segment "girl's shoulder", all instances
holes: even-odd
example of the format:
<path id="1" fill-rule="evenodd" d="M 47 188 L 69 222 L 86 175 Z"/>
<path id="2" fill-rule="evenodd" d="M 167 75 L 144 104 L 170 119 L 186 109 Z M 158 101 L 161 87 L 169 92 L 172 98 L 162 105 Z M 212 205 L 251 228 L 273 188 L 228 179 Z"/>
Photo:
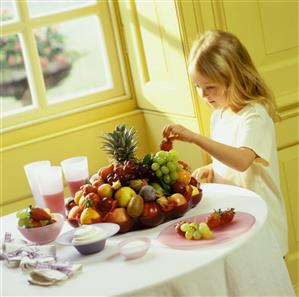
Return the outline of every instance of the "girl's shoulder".
<path id="1" fill-rule="evenodd" d="M 253 103 L 246 105 L 243 109 L 238 112 L 238 115 L 241 117 L 256 116 L 264 118 L 270 118 L 270 117 L 265 106 L 259 103 Z"/>

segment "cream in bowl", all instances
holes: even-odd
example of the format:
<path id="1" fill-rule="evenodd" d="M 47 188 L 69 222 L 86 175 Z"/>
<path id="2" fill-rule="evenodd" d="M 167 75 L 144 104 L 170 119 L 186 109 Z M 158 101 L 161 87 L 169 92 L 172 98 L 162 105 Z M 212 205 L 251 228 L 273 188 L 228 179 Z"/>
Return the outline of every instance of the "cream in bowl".
<path id="1" fill-rule="evenodd" d="M 78 252 L 85 255 L 87 254 L 91 254 L 99 252 L 104 249 L 106 241 L 109 237 L 111 237 L 118 232 L 120 228 L 118 224 L 110 223 L 100 223 L 96 224 L 88 225 L 83 225 L 78 228 L 69 231 L 59 236 L 56 241 L 58 244 L 65 245 L 71 245 L 76 248 Z"/>
<path id="2" fill-rule="evenodd" d="M 100 240 L 106 237 L 108 235 L 107 234 L 103 228 L 94 226 L 92 225 L 82 225 L 82 226 L 75 230 L 74 235 L 72 241 L 73 244 L 84 244 Z"/>

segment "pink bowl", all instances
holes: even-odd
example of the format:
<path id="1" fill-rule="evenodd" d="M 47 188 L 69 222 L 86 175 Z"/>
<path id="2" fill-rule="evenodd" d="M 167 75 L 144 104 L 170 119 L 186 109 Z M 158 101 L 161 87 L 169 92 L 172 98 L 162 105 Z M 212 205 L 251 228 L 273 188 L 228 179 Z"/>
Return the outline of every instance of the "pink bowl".
<path id="1" fill-rule="evenodd" d="M 64 220 L 64 216 L 58 213 L 54 213 L 54 215 L 56 222 L 52 224 L 45 226 L 41 227 L 31 228 L 18 227 L 18 229 L 23 236 L 28 240 L 35 243 L 40 244 L 46 244 L 51 242 L 55 240 L 59 234 L 63 226 Z"/>

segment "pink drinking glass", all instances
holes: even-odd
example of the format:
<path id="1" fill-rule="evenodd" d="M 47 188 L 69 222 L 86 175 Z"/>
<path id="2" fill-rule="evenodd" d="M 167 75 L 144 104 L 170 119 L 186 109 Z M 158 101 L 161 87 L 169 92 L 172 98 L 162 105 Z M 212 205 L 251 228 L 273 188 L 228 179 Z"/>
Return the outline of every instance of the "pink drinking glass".
<path id="1" fill-rule="evenodd" d="M 65 209 L 64 192 L 63 185 L 62 170 L 60 166 L 53 166 L 44 169 L 39 172 L 38 181 L 39 189 L 44 200 L 45 206 L 49 208 L 52 212 L 56 213 L 60 213 L 65 216 Z"/>
<path id="2" fill-rule="evenodd" d="M 45 168 L 49 168 L 51 165 L 50 161 L 46 160 L 41 160 L 43 161 L 38 161 L 26 164 L 24 167 L 25 173 L 32 193 L 35 200 L 35 205 L 38 207 L 44 208 L 45 206 L 43 198 L 39 190 L 38 181 L 38 179 L 39 171 L 44 169 Z"/>
<path id="3" fill-rule="evenodd" d="M 65 178 L 68 184 L 69 190 L 72 197 L 74 197 L 76 192 L 78 191 L 83 184 L 85 184 L 85 180 L 89 177 L 88 164 L 87 157 L 85 156 L 79 156 L 77 157 L 69 158 L 62 161 L 61 164 Z"/>

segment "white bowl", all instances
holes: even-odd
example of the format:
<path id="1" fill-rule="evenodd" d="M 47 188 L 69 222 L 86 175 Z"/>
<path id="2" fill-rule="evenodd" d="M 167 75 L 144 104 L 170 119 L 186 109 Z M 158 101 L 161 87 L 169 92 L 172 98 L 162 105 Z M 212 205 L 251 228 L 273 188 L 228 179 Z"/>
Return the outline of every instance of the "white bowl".
<path id="1" fill-rule="evenodd" d="M 121 241 L 118 245 L 119 251 L 119 253 L 129 260 L 138 258 L 144 256 L 148 250 L 150 246 L 150 239 L 146 237 L 136 237 L 134 238 L 133 238 Z"/>
<path id="2" fill-rule="evenodd" d="M 75 233 L 77 229 L 73 229 L 69 231 L 64 233 L 57 238 L 56 241 L 58 244 L 63 245 L 74 246 L 78 251 L 80 253 L 85 255 L 99 252 L 104 249 L 106 241 L 109 237 L 111 237 L 118 232 L 120 228 L 118 224 L 110 223 L 98 223 L 96 224 L 92 224 L 92 226 L 99 227 L 103 229 L 106 234 L 107 235 L 103 238 L 91 242 L 85 243 L 76 243 L 72 242 Z"/>

